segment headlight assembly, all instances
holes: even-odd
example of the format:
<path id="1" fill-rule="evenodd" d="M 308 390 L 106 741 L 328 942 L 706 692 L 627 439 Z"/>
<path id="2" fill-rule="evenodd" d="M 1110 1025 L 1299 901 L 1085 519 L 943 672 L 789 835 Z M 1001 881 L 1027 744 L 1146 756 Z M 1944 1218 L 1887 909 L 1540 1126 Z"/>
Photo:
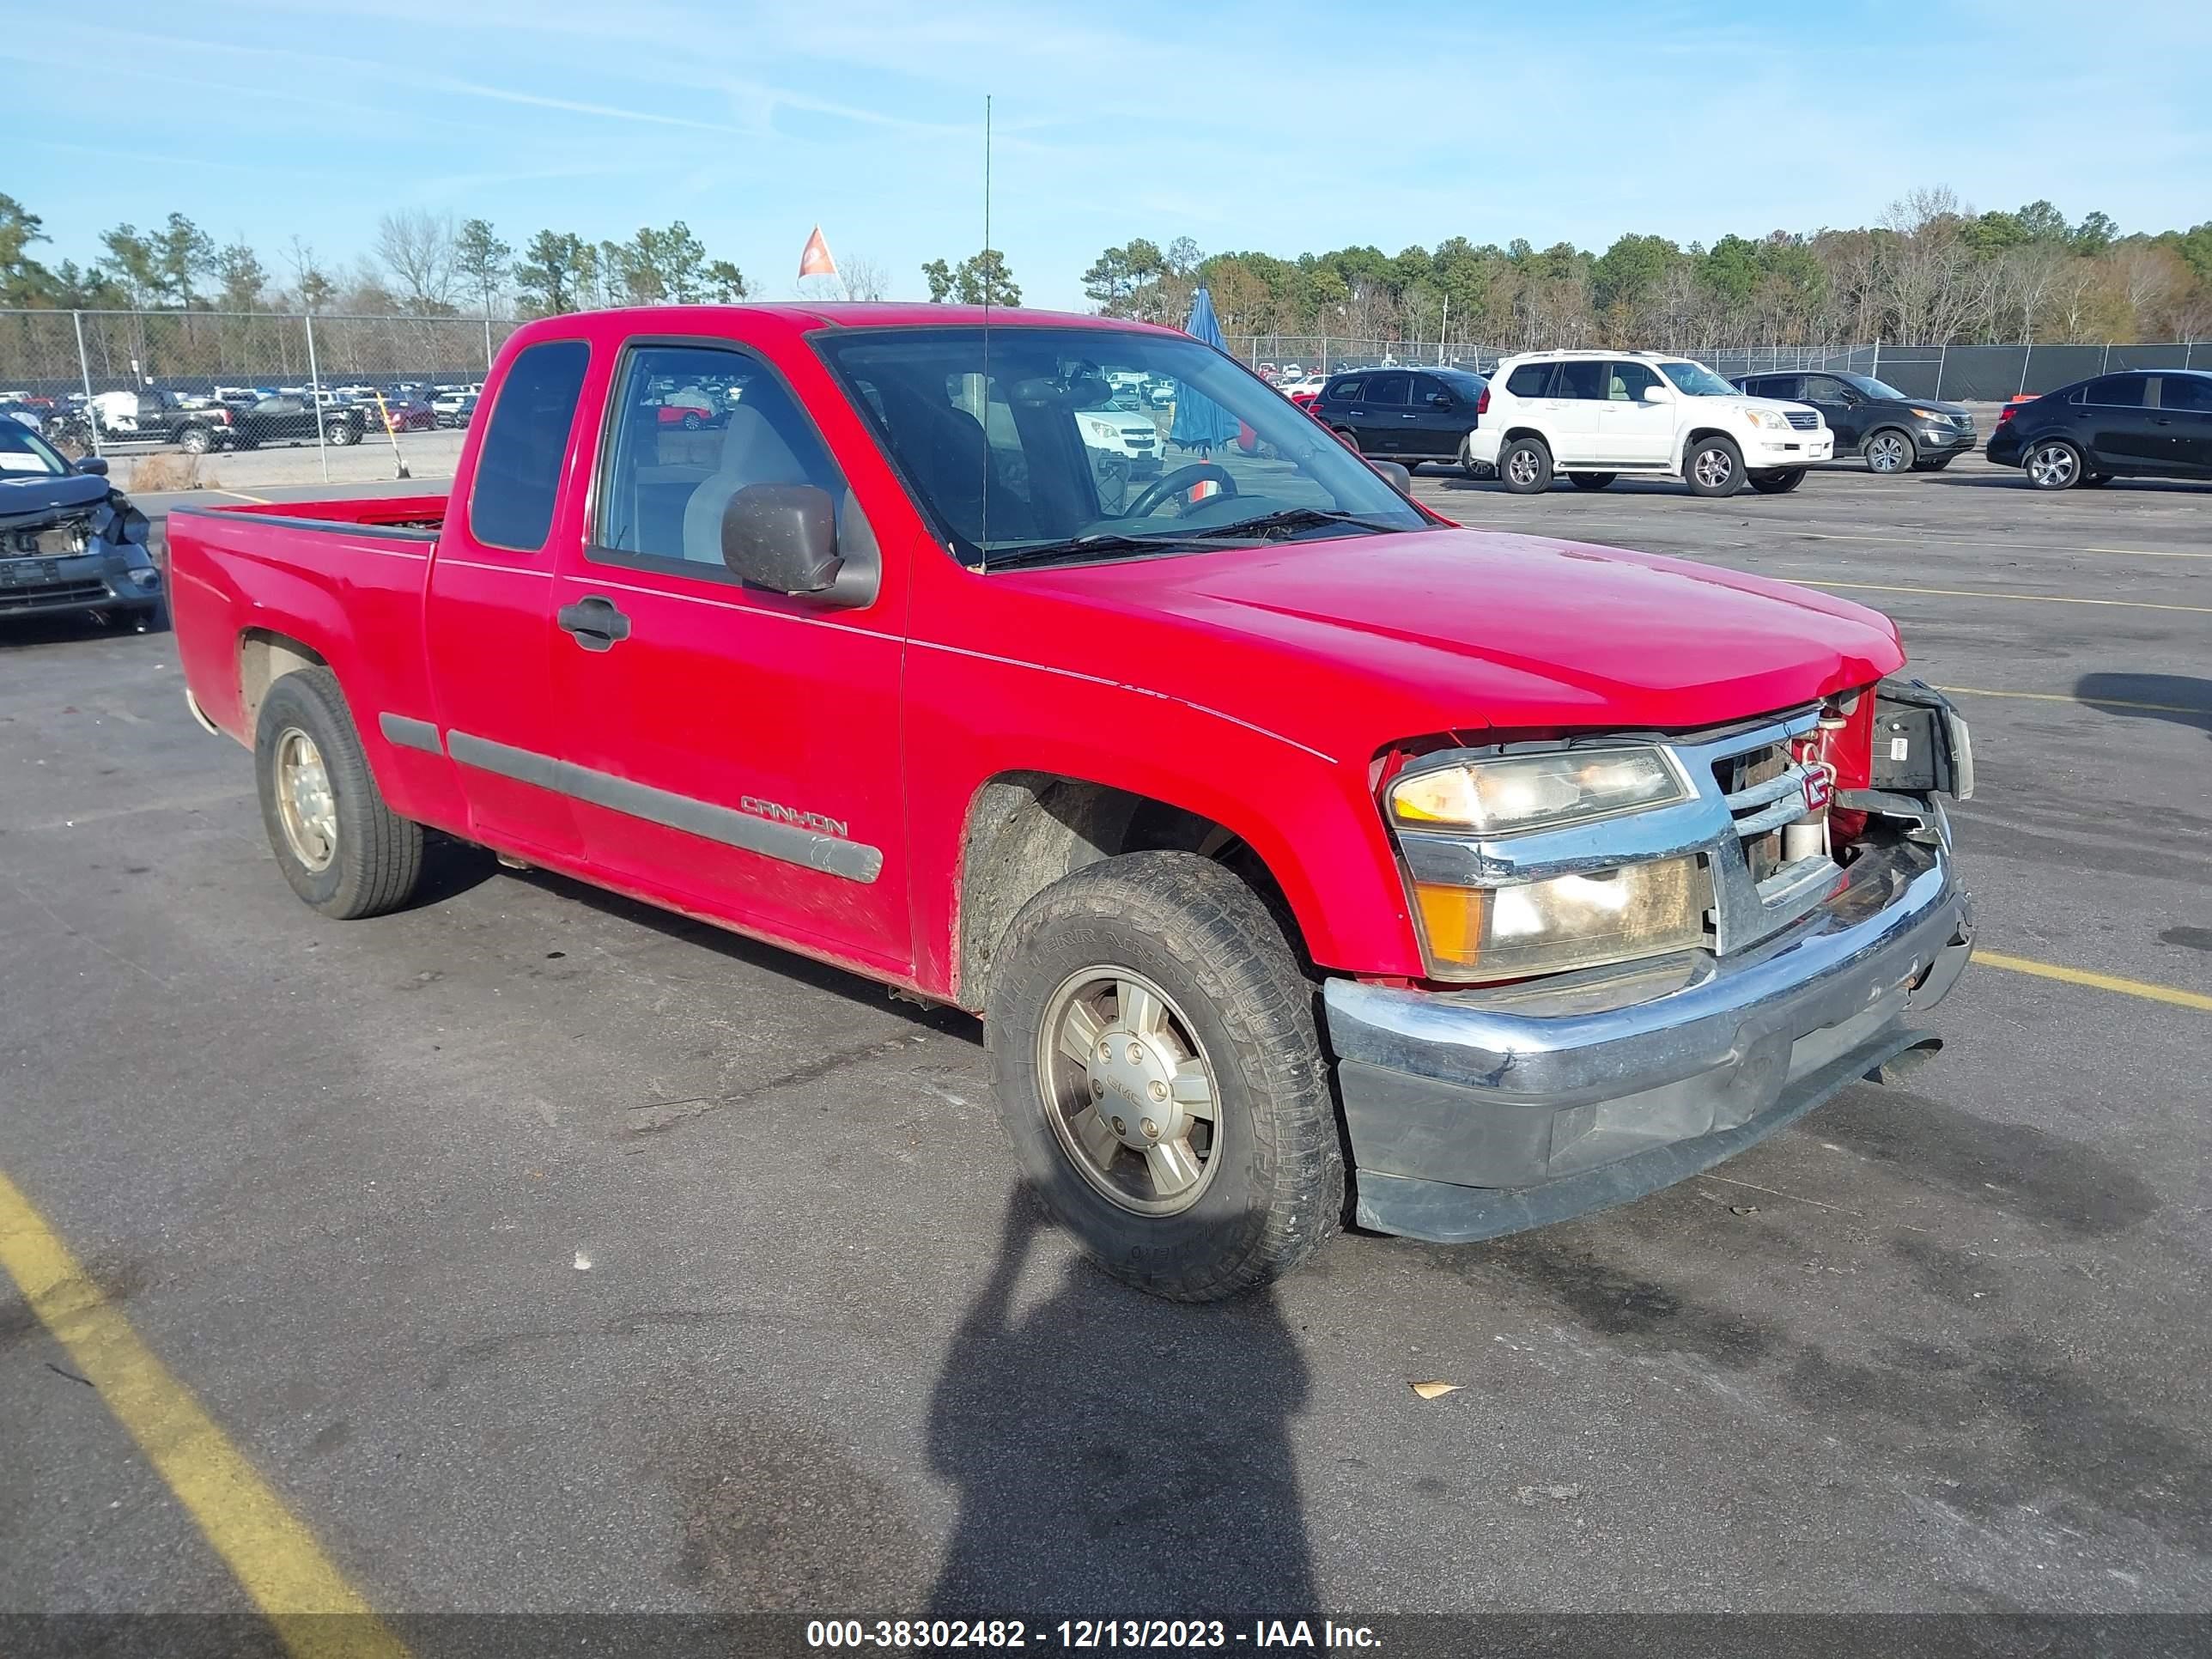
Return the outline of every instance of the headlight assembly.
<path id="1" fill-rule="evenodd" d="M 1492 836 L 1550 829 L 1690 799 L 1692 791 L 1670 757 L 1656 746 L 1635 745 L 1569 750 L 1456 762 L 1402 774 L 1390 787 L 1388 801 L 1393 819 L 1406 829 L 1466 830 Z"/>
<path id="2" fill-rule="evenodd" d="M 1509 979 L 1601 965 L 1695 947 L 1704 941 L 1704 913 L 1711 901 L 1711 881 L 1696 855 L 1639 862 L 1609 870 L 1492 888 L 1456 887 L 1424 882 L 1413 884 L 1431 973 L 1449 981 Z"/>
<path id="3" fill-rule="evenodd" d="M 1789 421 L 1781 411 L 1762 409 L 1747 409 L 1742 412 L 1747 422 L 1755 428 L 1789 430 Z"/>

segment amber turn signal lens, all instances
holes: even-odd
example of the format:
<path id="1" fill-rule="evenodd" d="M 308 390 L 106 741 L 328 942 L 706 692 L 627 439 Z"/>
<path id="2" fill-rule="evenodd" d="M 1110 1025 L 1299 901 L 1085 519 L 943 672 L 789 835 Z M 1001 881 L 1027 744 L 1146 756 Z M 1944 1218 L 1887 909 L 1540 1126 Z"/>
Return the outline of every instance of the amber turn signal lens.
<path id="1" fill-rule="evenodd" d="M 1435 965 L 1472 969 L 1479 962 L 1486 890 L 1480 889 L 1416 883 L 1414 886 L 1430 960 Z"/>

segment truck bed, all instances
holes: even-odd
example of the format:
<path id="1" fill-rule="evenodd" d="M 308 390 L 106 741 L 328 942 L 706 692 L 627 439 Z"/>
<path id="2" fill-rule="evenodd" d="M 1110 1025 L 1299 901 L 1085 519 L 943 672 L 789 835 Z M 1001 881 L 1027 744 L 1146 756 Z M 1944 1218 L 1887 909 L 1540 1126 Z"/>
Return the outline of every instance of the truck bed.
<path id="1" fill-rule="evenodd" d="M 422 495 L 185 507 L 173 508 L 167 524 L 172 605 L 179 647 L 200 714 L 216 727 L 248 744 L 260 688 L 287 661 L 325 662 L 368 708 L 428 706 L 422 642 L 422 603 L 433 550 L 447 508 L 445 495 Z M 264 646 L 289 654 L 270 661 Z"/>

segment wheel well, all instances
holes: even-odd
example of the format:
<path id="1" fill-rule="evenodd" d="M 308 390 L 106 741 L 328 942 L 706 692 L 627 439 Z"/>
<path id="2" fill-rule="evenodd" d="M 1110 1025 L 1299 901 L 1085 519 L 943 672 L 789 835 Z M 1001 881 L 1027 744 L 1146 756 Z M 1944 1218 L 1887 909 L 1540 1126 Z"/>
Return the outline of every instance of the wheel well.
<path id="1" fill-rule="evenodd" d="M 1735 447 L 1741 454 L 1741 444 L 1734 434 L 1722 428 L 1714 426 L 1699 426 L 1692 428 L 1685 434 L 1683 453 L 1686 455 L 1690 448 L 1701 440 L 1711 437 L 1723 439 Z"/>
<path id="2" fill-rule="evenodd" d="M 311 667 L 328 665 L 321 654 L 297 641 L 267 629 L 248 629 L 240 638 L 240 659 L 241 703 L 247 740 L 250 744 L 260 707 L 270 686 L 280 677 Z"/>
<path id="3" fill-rule="evenodd" d="M 1056 774 L 1025 771 L 1000 775 L 981 787 L 971 805 L 963 841 L 961 886 L 956 921 L 959 1005 L 979 1013 L 985 1005 L 996 952 L 1016 915 L 1036 893 L 1077 869 L 1123 854 L 1156 850 L 1188 850 L 1212 858 L 1239 876 L 1270 907 L 1302 961 L 1304 949 L 1289 906 L 1273 875 L 1248 844 L 1224 826 L 1201 814 L 1131 792 Z"/>
<path id="4" fill-rule="evenodd" d="M 1542 445 L 1548 452 L 1549 448 L 1548 439 L 1542 431 L 1535 428 L 1525 426 L 1508 427 L 1503 434 L 1501 443 L 1507 443 L 1523 439 L 1532 440 Z"/>

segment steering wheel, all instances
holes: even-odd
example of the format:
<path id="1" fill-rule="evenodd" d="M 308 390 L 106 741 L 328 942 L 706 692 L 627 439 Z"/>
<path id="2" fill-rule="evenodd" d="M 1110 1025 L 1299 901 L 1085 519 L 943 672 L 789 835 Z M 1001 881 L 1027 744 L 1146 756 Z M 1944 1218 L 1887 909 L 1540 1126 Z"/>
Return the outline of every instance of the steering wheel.
<path id="1" fill-rule="evenodd" d="M 1148 516 L 1167 498 L 1210 479 L 1219 483 L 1224 495 L 1233 497 L 1237 492 L 1234 477 L 1220 465 L 1208 461 L 1186 465 L 1154 481 L 1127 509 L 1124 517 L 1137 518 Z"/>

